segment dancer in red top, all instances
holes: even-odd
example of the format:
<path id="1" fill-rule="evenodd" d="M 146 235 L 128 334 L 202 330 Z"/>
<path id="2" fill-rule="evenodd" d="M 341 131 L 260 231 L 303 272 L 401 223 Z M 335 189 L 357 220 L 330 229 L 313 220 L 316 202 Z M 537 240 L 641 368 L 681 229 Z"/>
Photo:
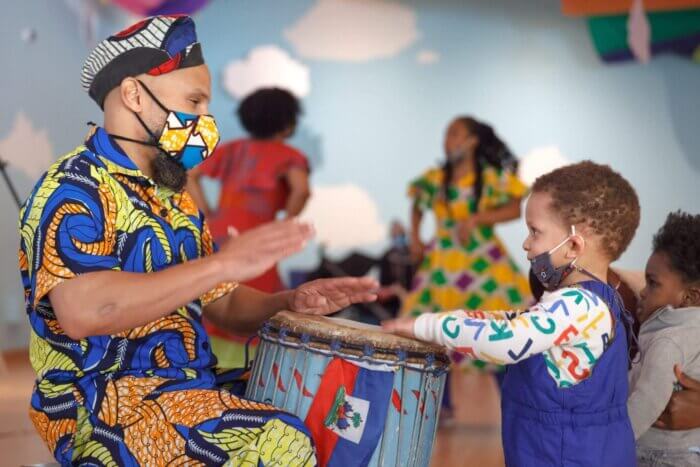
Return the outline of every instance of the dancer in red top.
<path id="1" fill-rule="evenodd" d="M 212 157 L 190 174 L 188 190 L 209 221 L 213 237 L 219 244 L 232 228 L 240 233 L 273 220 L 282 212 L 286 218 L 295 217 L 301 212 L 309 196 L 309 166 L 307 158 L 299 151 L 284 142 L 294 133 L 301 110 L 300 103 L 290 92 L 278 88 L 265 88 L 253 92 L 241 102 L 237 112 L 241 124 L 251 137 L 231 141 L 220 146 Z M 221 366 L 240 366 L 240 345 L 230 345 L 226 340 L 240 343 L 244 340 L 209 325 L 207 329 L 213 338 L 213 347 Z M 284 287 L 275 265 L 262 275 L 245 283 L 253 288 L 270 293 L 281 291 Z M 212 209 L 207 203 L 200 184 L 201 175 L 220 181 L 221 189 L 217 209 Z"/>

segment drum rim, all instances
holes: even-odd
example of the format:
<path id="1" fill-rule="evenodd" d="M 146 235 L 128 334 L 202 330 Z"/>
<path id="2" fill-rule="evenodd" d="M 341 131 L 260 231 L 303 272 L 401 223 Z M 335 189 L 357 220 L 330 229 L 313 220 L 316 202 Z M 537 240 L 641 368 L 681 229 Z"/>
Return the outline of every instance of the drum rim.
<path id="1" fill-rule="evenodd" d="M 381 335 L 375 331 L 370 331 L 370 338 L 365 335 L 360 337 L 349 335 L 334 335 L 322 334 L 318 328 L 303 325 L 302 323 L 323 323 L 325 319 L 315 316 L 307 320 L 301 320 L 288 317 L 293 314 L 289 312 L 282 312 L 267 321 L 259 332 L 260 338 L 274 342 L 282 340 L 294 340 L 307 346 L 338 353 L 347 353 L 357 358 L 372 358 L 389 362 L 406 361 L 413 363 L 422 363 L 429 366 L 446 366 L 450 364 L 449 356 L 444 348 L 436 345 L 397 336 L 399 340 L 395 342 L 408 344 L 404 347 L 384 345 L 376 339 Z M 340 331 L 347 329 L 357 330 L 348 326 L 333 323 L 333 330 Z"/>

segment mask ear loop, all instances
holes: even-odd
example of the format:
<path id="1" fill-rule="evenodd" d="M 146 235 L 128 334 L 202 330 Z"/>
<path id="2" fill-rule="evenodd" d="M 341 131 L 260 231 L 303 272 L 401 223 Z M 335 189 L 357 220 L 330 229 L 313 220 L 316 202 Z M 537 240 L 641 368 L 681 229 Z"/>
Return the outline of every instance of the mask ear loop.
<path id="1" fill-rule="evenodd" d="M 576 233 L 576 230 L 575 225 L 572 225 L 571 228 L 571 234 L 570 238 L 573 237 L 579 237 L 584 245 L 585 247 L 585 238 L 581 235 Z"/>
<path id="2" fill-rule="evenodd" d="M 568 238 L 571 239 L 572 237 L 576 237 L 580 238 L 583 245 L 585 248 L 585 238 L 581 235 L 576 233 L 575 225 L 571 225 L 571 236 Z M 576 267 L 576 269 L 580 269 L 576 264 L 576 263 L 579 258 L 578 256 L 572 261 L 571 265 L 572 267 Z"/>
<path id="3" fill-rule="evenodd" d="M 581 236 L 577 234 L 576 235 L 575 227 L 573 224 L 571 227 L 571 231 L 570 235 L 557 245 L 548 251 L 548 254 L 552 254 L 568 242 L 572 237 L 576 236 L 580 237 L 584 244 L 585 246 L 585 239 Z M 571 263 L 572 267 L 574 263 L 575 263 L 578 258 L 577 258 Z"/>
<path id="4" fill-rule="evenodd" d="M 149 142 L 140 141 L 135 139 L 119 135 L 110 134 L 111 137 L 117 139 L 127 141 L 134 143 L 157 148 L 158 150 L 167 155 L 168 153 L 162 148 L 155 135 L 145 123 L 139 114 L 135 112 L 132 112 L 144 129 L 146 131 L 153 141 Z M 155 96 L 145 84 L 141 80 L 137 79 L 136 80 L 144 89 L 147 93 L 162 110 L 169 114 L 170 112 Z M 88 125 L 96 125 L 92 122 L 88 122 Z"/>
<path id="5" fill-rule="evenodd" d="M 165 107 L 155 96 L 145 84 L 141 80 L 137 79 L 136 80 L 143 88 L 150 97 L 166 114 L 166 115 L 170 114 L 170 110 Z M 141 117 L 137 112 L 133 112 L 136 117 L 139 121 L 142 126 L 146 131 L 152 139 L 154 143 L 153 146 L 157 147 L 165 152 L 160 146 L 158 139 L 154 133 L 150 130 Z"/>
<path id="6" fill-rule="evenodd" d="M 160 101 L 142 81 L 138 79 L 135 80 L 144 88 L 144 89 L 154 102 L 163 110 L 167 113 L 168 113 L 172 112 L 160 102 Z"/>
<path id="7" fill-rule="evenodd" d="M 573 225 L 571 226 L 572 232 L 572 234 L 568 236 L 557 245 L 548 251 L 548 254 L 552 254 L 555 252 L 569 241 L 574 234 L 575 236 L 575 229 Z"/>

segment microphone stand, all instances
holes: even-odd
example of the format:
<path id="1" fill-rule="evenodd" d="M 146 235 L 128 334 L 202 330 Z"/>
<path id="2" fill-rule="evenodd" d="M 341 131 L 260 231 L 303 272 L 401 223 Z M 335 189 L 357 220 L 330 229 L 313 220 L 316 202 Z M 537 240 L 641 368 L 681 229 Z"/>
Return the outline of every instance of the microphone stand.
<path id="1" fill-rule="evenodd" d="M 8 163 L 0 157 L 0 171 L 3 177 L 8 188 L 11 193 L 16 204 L 19 210 L 21 208 L 22 203 L 16 190 L 6 170 Z"/>
<path id="2" fill-rule="evenodd" d="M 0 171 L 17 205 L 18 209 L 21 209 L 21 202 L 16 190 L 6 170 L 7 162 L 0 158 Z M 8 367 L 4 355 L 0 354 L 0 375 L 4 375 L 8 373 Z"/>

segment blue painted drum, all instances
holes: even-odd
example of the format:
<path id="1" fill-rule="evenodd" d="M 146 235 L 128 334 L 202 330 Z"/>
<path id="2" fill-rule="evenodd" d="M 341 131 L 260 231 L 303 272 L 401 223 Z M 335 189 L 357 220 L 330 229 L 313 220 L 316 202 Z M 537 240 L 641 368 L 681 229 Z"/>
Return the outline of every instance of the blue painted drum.
<path id="1" fill-rule="evenodd" d="M 369 466 L 425 466 L 429 464 L 436 432 L 439 412 L 449 359 L 441 347 L 415 340 L 383 333 L 379 327 L 340 319 L 304 315 L 283 311 L 267 322 L 259 332 L 260 342 L 253 366 L 245 398 L 270 404 L 288 411 L 305 420 L 326 368 L 333 358 L 339 357 L 366 368 L 393 372 L 393 387 L 384 429 L 370 462 Z"/>

